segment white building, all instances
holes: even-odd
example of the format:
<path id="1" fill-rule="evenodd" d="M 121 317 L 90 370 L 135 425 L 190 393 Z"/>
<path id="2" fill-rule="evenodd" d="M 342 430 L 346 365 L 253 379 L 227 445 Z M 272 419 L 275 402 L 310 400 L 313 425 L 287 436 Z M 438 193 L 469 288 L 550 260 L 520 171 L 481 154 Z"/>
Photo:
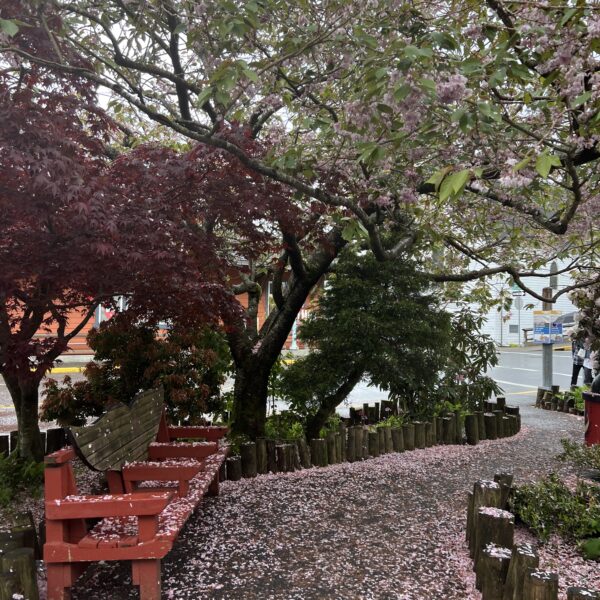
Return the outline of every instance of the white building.
<path id="1" fill-rule="evenodd" d="M 523 329 L 528 329 L 529 340 L 533 326 L 533 310 L 542 310 L 542 302 L 527 293 L 525 296 L 514 296 L 512 307 L 509 312 L 493 309 L 487 315 L 486 324 L 482 332 L 489 335 L 501 346 L 507 346 L 523 344 L 525 340 Z M 531 277 L 523 277 L 523 283 L 529 288 L 540 295 L 544 287 L 552 287 L 554 294 L 568 286 L 573 285 L 573 280 L 567 272 L 556 275 L 551 278 Z M 577 308 L 569 300 L 568 293 L 564 293 L 553 305 L 551 309 L 560 311 L 564 314 L 575 312 Z M 491 283 L 500 295 L 502 291 L 512 293 L 505 282 L 498 280 Z M 563 266 L 557 263 L 558 271 Z M 522 309 L 518 309 L 522 300 Z M 538 271 L 543 273 L 544 269 Z"/>

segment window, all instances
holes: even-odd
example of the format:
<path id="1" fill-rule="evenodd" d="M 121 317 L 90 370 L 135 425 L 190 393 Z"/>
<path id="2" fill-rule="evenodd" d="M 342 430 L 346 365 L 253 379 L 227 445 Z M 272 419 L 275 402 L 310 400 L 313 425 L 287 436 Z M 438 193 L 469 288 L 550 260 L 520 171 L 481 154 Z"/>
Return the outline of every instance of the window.
<path id="1" fill-rule="evenodd" d="M 510 324 L 509 327 L 509 333 L 512 334 L 517 334 L 519 333 L 518 324 Z"/>

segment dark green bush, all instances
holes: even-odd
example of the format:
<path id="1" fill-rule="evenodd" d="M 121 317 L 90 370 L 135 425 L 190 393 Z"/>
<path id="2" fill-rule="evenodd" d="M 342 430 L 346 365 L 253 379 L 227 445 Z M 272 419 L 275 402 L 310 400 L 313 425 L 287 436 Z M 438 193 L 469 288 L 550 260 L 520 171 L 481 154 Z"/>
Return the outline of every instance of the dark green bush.
<path id="1" fill-rule="evenodd" d="M 302 420 L 301 416 L 291 411 L 283 411 L 283 412 L 271 415 L 267 418 L 265 428 L 265 434 L 267 438 L 272 439 L 291 441 L 301 438 L 304 434 Z"/>
<path id="2" fill-rule="evenodd" d="M 203 413 L 221 414 L 223 405 L 220 389 L 231 366 L 231 361 L 226 342 L 220 333 L 209 328 L 194 330 L 186 328 L 170 330 L 161 336 L 154 325 L 132 321 L 127 314 L 119 314 L 89 333 L 88 342 L 94 353 L 94 360 L 86 366 L 84 372 L 85 380 L 73 382 L 67 376 L 61 384 L 50 378 L 46 384 L 40 416 L 42 420 L 56 420 L 61 426 L 82 425 L 89 416 L 99 416 L 111 405 L 118 402 L 129 403 L 139 391 L 160 386 L 164 386 L 167 411 L 172 422 L 201 423 Z"/>
<path id="3" fill-rule="evenodd" d="M 27 461 L 19 458 L 16 452 L 6 456 L 0 455 L 0 506 L 7 506 L 13 501 L 18 494 L 22 492 L 35 497 L 40 496 L 42 492 L 44 465 L 33 461 Z"/>
<path id="4" fill-rule="evenodd" d="M 566 538 L 578 541 L 600 534 L 600 497 L 598 488 L 580 481 L 573 493 L 554 473 L 549 476 L 535 483 L 518 486 L 511 500 L 512 511 L 543 540 L 547 539 L 549 535 L 556 533 Z"/>
<path id="5" fill-rule="evenodd" d="M 561 443 L 563 447 L 563 453 L 556 457 L 563 461 L 571 463 L 579 470 L 586 468 L 600 470 L 600 445 L 587 446 L 581 443 L 577 443 L 567 439 L 562 439 Z"/>

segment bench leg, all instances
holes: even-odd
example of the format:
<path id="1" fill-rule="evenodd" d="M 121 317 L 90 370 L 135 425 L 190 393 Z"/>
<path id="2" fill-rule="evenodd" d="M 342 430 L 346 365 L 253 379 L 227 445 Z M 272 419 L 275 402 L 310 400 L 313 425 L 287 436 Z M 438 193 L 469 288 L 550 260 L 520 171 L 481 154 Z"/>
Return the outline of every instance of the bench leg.
<path id="1" fill-rule="evenodd" d="M 132 561 L 132 577 L 134 585 L 138 585 L 140 589 L 140 600 L 160 600 L 161 596 L 161 560 L 138 560 Z"/>
<path id="2" fill-rule="evenodd" d="M 47 566 L 47 600 L 71 600 L 71 592 L 70 587 L 72 583 L 72 565 L 67 563 L 63 564 L 59 563 L 49 563 Z"/>

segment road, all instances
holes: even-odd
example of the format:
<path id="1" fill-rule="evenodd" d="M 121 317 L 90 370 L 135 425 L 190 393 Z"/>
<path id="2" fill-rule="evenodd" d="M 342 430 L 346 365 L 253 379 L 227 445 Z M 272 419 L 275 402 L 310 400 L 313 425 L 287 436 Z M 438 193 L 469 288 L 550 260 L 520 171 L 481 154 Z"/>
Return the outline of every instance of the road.
<path id="1" fill-rule="evenodd" d="M 535 397 L 536 389 L 542 382 L 542 354 L 541 350 L 523 348 L 521 349 L 507 349 L 500 351 L 500 363 L 489 372 L 503 389 L 507 397 Z M 388 394 L 375 387 L 370 387 L 362 381 L 352 392 L 345 403 L 339 407 L 338 412 L 344 416 L 348 416 L 348 406 L 353 405 L 359 407 L 364 403 L 373 403 L 386 398 Z M 553 381 L 563 389 L 568 389 L 570 382 L 572 359 L 569 351 L 555 351 L 553 355 Z M 15 424 L 14 411 L 4 382 L 0 378 L 0 431 L 13 429 Z M 75 380 L 82 376 L 78 374 L 70 376 Z M 582 383 L 583 373 L 580 373 L 579 383 Z M 286 407 L 282 404 L 278 403 L 279 410 Z M 54 378 L 61 379 L 62 375 L 58 375 Z"/>
<path id="2" fill-rule="evenodd" d="M 540 349 L 518 348 L 520 349 L 504 349 L 499 352 L 499 365 L 490 370 L 490 375 L 499 383 L 507 397 L 535 397 L 537 387 L 542 385 L 542 353 Z M 553 356 L 553 382 L 562 389 L 568 389 L 570 385 L 572 362 L 571 352 L 567 351 L 554 351 Z M 353 391 L 348 398 L 346 405 L 361 406 L 363 402 L 372 403 L 387 398 L 386 393 L 375 387 L 369 387 L 362 381 Z M 347 406 L 339 406 L 340 415 L 346 416 L 348 412 Z M 579 374 L 579 384 L 582 384 L 583 373 Z"/>

